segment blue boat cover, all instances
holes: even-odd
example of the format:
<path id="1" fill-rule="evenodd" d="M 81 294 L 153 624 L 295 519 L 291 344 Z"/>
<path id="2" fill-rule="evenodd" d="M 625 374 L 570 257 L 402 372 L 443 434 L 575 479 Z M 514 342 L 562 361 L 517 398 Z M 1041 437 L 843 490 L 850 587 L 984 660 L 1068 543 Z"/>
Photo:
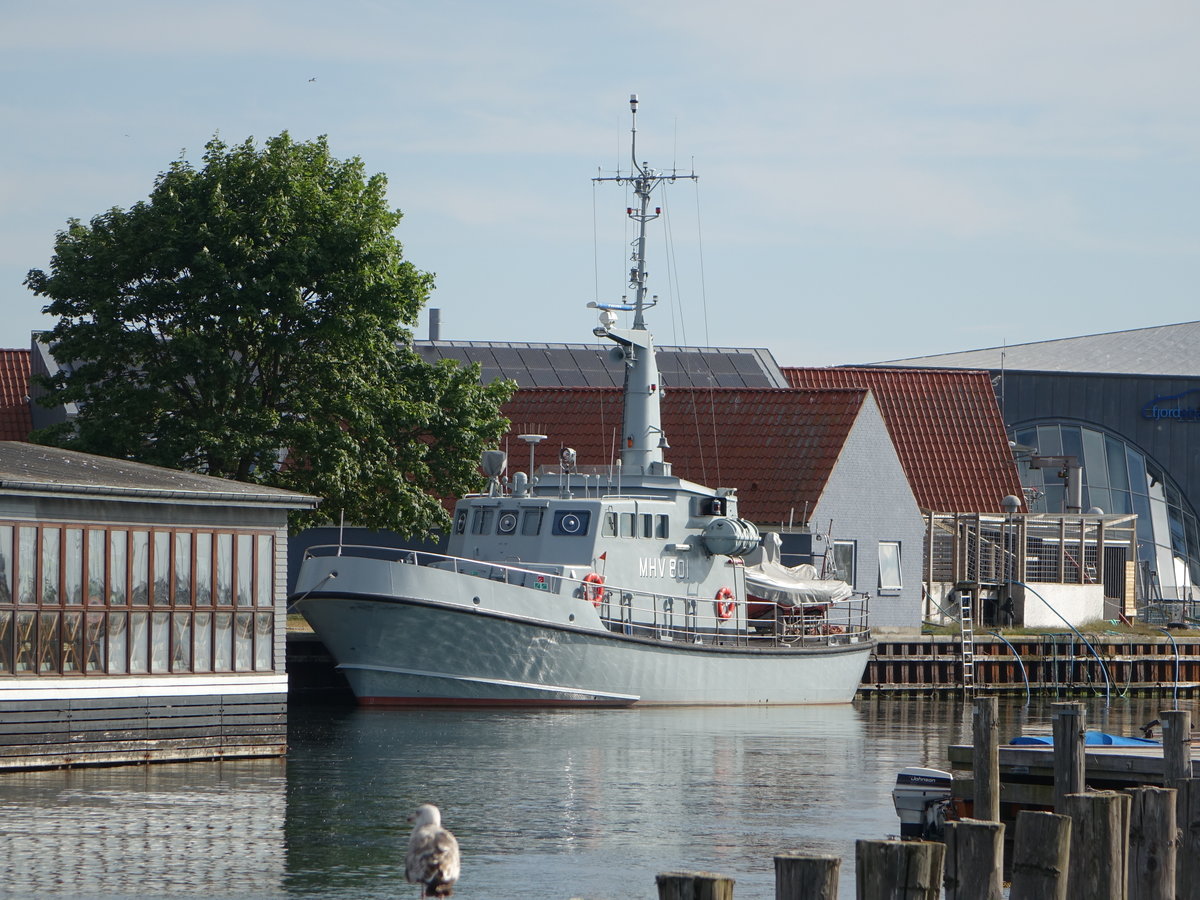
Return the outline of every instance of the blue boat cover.
<path id="1" fill-rule="evenodd" d="M 1161 742 L 1144 738 L 1116 735 L 1095 731 L 1086 731 L 1085 736 L 1085 745 L 1136 746 L 1161 746 Z M 1014 737 L 1010 742 L 1011 745 L 1028 745 L 1053 746 L 1053 735 L 1031 735 Z"/>

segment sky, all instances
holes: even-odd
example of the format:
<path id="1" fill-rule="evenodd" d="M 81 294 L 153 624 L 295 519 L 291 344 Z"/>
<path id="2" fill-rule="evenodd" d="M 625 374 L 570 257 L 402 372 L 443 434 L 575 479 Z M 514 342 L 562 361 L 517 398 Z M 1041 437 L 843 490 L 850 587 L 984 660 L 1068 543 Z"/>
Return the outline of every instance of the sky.
<path id="1" fill-rule="evenodd" d="M 619 301 L 627 290 L 630 197 L 621 185 L 591 179 L 630 168 L 629 94 L 639 94 L 637 156 L 651 166 L 700 176 L 663 186 L 664 217 L 649 225 L 649 285 L 660 301 L 647 318 L 658 343 L 768 348 L 782 365 L 824 365 L 887 360 L 1195 320 L 1200 265 L 1200 5 L 1193 2 L 886 0 L 638 0 L 391 0 L 183 2 L 0 0 L 0 347 L 28 347 L 30 331 L 54 325 L 23 281 L 30 268 L 49 268 L 55 234 L 68 223 L 147 198 L 157 174 L 181 157 L 199 163 L 206 141 L 328 136 L 334 154 L 388 176 L 390 204 L 405 214 L 397 232 L 408 260 L 437 276 L 429 306 L 441 309 L 443 339 L 592 343 L 590 301 Z"/>

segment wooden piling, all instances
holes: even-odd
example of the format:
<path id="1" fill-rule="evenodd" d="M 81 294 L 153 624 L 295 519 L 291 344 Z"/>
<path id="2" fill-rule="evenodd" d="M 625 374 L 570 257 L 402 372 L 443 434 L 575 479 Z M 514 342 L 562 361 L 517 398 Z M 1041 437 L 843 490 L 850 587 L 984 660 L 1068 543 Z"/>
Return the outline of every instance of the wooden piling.
<path id="1" fill-rule="evenodd" d="M 974 786 L 974 818 L 997 823 L 1000 819 L 1000 782 L 998 753 L 999 739 L 998 716 L 998 700 L 995 696 L 975 697 L 973 715 L 973 764 Z"/>
<path id="2" fill-rule="evenodd" d="M 1005 826 L 998 821 L 983 821 L 975 819 L 964 819 L 945 824 L 945 844 L 944 883 L 946 900 L 1001 900 Z"/>
<path id="3" fill-rule="evenodd" d="M 1200 780 L 1189 778 L 1178 783 L 1177 816 L 1177 825 L 1180 837 L 1180 845 L 1177 850 L 1177 865 L 1176 892 L 1179 900 L 1200 900 Z"/>
<path id="4" fill-rule="evenodd" d="M 734 879 L 706 872 L 667 872 L 656 876 L 659 900 L 732 900 L 733 894 Z"/>
<path id="5" fill-rule="evenodd" d="M 1160 711 L 1164 760 L 1164 787 L 1175 788 L 1180 780 L 1190 778 L 1192 774 L 1191 751 L 1191 710 L 1175 710 Z"/>
<path id="6" fill-rule="evenodd" d="M 1018 813 L 1015 826 L 1012 872 L 1009 900 L 1067 900 L 1072 821 L 1069 816 L 1046 812 L 1025 810 Z"/>
<path id="7" fill-rule="evenodd" d="M 856 900 L 937 900 L 941 889 L 945 850 L 945 845 L 939 842 L 858 840 L 856 844 Z"/>
<path id="8" fill-rule="evenodd" d="M 775 900 L 837 900 L 841 858 L 833 855 L 791 852 L 774 856 L 776 878 L 775 885 Z"/>
<path id="9" fill-rule="evenodd" d="M 1126 792 L 1102 792 L 1069 794 L 1064 799 L 1064 807 L 1072 819 L 1069 876 L 1069 896 L 1091 900 L 1127 900 L 1127 853 L 1131 796 Z"/>
<path id="10" fill-rule="evenodd" d="M 1167 788 L 1143 787 L 1128 791 L 1131 797 L 1129 821 L 1128 876 L 1128 900 L 1174 900 L 1176 887 L 1176 858 L 1177 852 L 1176 817 L 1176 790 Z"/>
<path id="11" fill-rule="evenodd" d="M 1064 799 L 1067 795 L 1081 793 L 1085 790 L 1085 723 L 1083 705 L 1077 702 L 1052 704 L 1054 776 L 1053 794 L 1055 812 L 1065 813 Z"/>

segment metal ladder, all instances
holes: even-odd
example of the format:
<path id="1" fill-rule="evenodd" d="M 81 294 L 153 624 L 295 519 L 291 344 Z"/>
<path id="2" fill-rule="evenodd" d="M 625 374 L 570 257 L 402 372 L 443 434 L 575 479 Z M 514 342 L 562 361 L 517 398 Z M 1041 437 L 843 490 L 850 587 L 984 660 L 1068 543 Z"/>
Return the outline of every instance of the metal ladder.
<path id="1" fill-rule="evenodd" d="M 960 603 L 961 651 L 963 688 L 965 693 L 972 693 L 975 685 L 974 663 L 975 659 L 974 620 L 973 613 L 975 592 L 971 590 L 961 590 L 959 594 Z"/>

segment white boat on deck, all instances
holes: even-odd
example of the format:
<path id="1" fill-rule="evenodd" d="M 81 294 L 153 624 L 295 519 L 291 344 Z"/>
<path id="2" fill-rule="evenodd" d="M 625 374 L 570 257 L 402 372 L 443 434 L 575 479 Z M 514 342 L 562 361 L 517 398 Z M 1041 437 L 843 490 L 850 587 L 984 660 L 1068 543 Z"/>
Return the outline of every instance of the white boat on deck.
<path id="1" fill-rule="evenodd" d="M 488 491 L 458 501 L 446 554 L 339 545 L 308 549 L 292 599 L 331 652 L 361 704 L 396 705 L 626 706 L 636 704 L 725 705 L 845 703 L 853 698 L 872 648 L 865 600 L 843 583 L 818 579 L 812 567 L 785 567 L 778 560 L 777 543 L 762 544 L 757 526 L 738 517 L 736 489 L 707 487 L 672 476 L 659 414 L 659 379 L 652 337 L 646 326 L 645 230 L 659 213 L 650 207 L 651 192 L 663 182 L 696 176 L 659 172 L 639 163 L 633 149 L 631 173 L 596 179 L 630 185 L 639 202 L 627 212 L 639 227 L 630 276 L 632 303 L 590 304 L 601 311 L 595 336 L 613 341 L 625 364 L 623 443 L 619 462 L 610 466 L 580 466 L 572 450 L 563 450 L 557 465 L 533 471 L 533 454 L 543 435 L 523 435 L 530 448 L 531 470 L 506 477 L 507 459 L 497 450 L 484 455 Z M 632 327 L 617 328 L 618 312 L 632 313 Z M 635 147 L 637 97 L 633 98 Z"/>

